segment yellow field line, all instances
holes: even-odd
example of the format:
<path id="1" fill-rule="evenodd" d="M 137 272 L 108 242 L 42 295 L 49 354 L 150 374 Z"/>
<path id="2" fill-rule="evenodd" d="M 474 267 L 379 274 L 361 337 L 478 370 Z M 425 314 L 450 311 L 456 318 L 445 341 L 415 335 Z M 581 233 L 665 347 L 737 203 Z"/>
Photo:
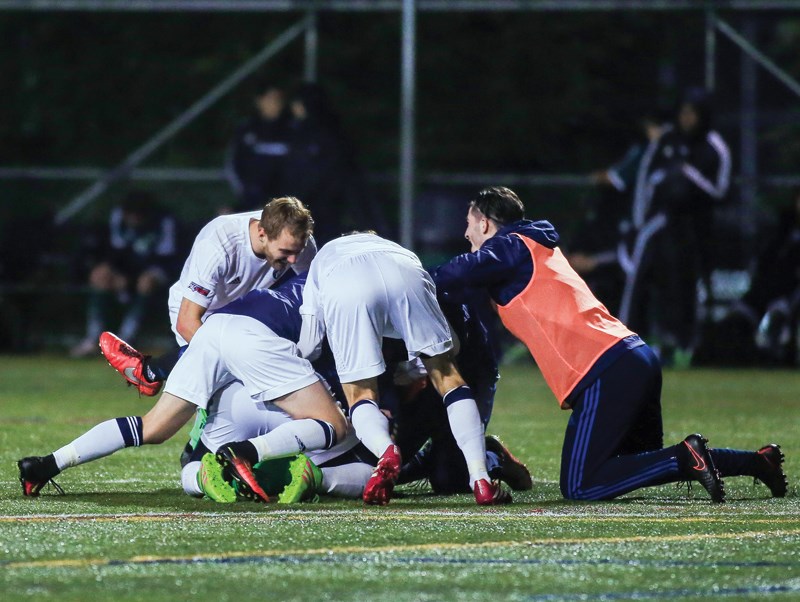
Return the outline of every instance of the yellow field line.
<path id="1" fill-rule="evenodd" d="M 315 556 L 337 554 L 370 554 L 390 552 L 394 553 L 451 550 L 469 550 L 499 548 L 512 548 L 580 544 L 616 544 L 681 542 L 707 540 L 751 539 L 767 537 L 783 537 L 800 535 L 800 529 L 772 531 L 755 531 L 736 533 L 714 534 L 578 538 L 569 538 L 559 539 L 551 538 L 522 541 L 483 542 L 475 543 L 438 543 L 368 547 L 364 546 L 344 546 L 305 550 L 282 550 L 234 551 L 223 554 L 198 554 L 178 556 L 134 556 L 127 559 L 108 559 L 104 558 L 84 559 L 59 559 L 11 562 L 2 566 L 7 569 L 58 568 L 81 568 L 113 565 L 226 560 L 240 558 L 267 559 L 273 557 Z"/>

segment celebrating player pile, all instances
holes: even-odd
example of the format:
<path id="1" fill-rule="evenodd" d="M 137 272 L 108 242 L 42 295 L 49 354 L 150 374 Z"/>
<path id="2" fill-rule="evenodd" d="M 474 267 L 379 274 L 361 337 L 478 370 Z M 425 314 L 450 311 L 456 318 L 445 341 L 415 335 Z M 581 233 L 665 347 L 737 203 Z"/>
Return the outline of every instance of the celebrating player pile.
<path id="1" fill-rule="evenodd" d="M 397 479 L 435 478 L 432 448 L 460 478 L 448 491 L 472 491 L 478 505 L 509 504 L 511 497 L 498 478 L 519 490 L 532 487 L 529 472 L 498 440 L 484 438 L 494 394 L 496 363 L 488 356 L 490 377 L 468 383 L 459 371 L 452 331 L 437 300 L 460 309 L 489 298 L 507 329 L 526 344 L 563 409 L 571 410 L 562 452 L 561 491 L 565 499 L 608 500 L 642 487 L 678 481 L 699 481 L 714 502 L 726 501 L 722 477 L 744 475 L 760 479 L 775 497 L 784 497 L 787 487 L 780 447 L 772 443 L 755 452 L 709 448 L 704 437 L 694 433 L 675 445 L 663 447 L 660 363 L 645 342 L 607 311 L 560 253 L 557 230 L 547 221 L 527 221 L 521 200 L 509 188 L 485 188 L 468 204 L 466 237 L 472 248 L 428 274 L 414 253 L 371 232 L 351 233 L 327 243 L 314 255 L 312 215 L 298 199 L 273 199 L 261 213 L 219 217 L 202 230 L 170 295 L 171 322 L 181 349 L 167 358 L 147 358 L 109 332 L 101 336 L 101 347 L 109 362 L 145 395 L 155 395 L 166 377 L 164 392 L 148 414 L 106 420 L 48 456 L 22 458 L 18 463 L 24 495 L 34 496 L 61 471 L 132 446 L 162 442 L 174 435 L 201 407 L 209 416 L 182 475 L 185 492 L 225 502 L 240 499 L 292 502 L 314 498 L 319 493 L 362 498 L 366 504 L 389 504 Z M 419 449 L 401 450 L 384 411 L 397 396 L 430 406 L 439 402 L 422 393 L 427 381 L 437 393 L 446 417 L 435 425 L 430 413 L 410 413 L 399 403 L 397 420 L 414 415 L 414 427 L 431 440 Z M 472 335 L 460 343 L 468 350 L 481 342 Z M 391 339 L 402 343 L 402 351 L 389 352 Z"/>

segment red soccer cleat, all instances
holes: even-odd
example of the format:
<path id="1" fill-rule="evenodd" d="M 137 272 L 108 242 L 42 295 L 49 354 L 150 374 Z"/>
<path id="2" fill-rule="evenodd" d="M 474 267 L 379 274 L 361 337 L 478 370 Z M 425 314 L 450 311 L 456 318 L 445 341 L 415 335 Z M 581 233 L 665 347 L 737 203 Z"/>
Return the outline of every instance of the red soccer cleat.
<path id="1" fill-rule="evenodd" d="M 394 486 L 400 471 L 402 461 L 399 448 L 393 444 L 385 450 L 365 487 L 363 495 L 363 499 L 366 504 L 373 505 L 387 505 L 392 495 Z"/>
<path id="2" fill-rule="evenodd" d="M 495 505 L 508 504 L 512 502 L 512 497 L 510 493 L 503 489 L 498 481 L 494 481 L 490 482 L 485 479 L 480 479 L 474 483 L 473 489 L 477 505 Z"/>
<path id="3" fill-rule="evenodd" d="M 238 453 L 241 443 L 232 443 L 223 446 L 218 449 L 215 456 L 217 461 L 222 467 L 223 475 L 227 474 L 238 486 L 238 494 L 247 499 L 269 503 L 270 498 L 259 484 L 253 471 L 251 462 Z"/>
<path id="4" fill-rule="evenodd" d="M 124 341 L 111 332 L 103 332 L 99 339 L 99 345 L 102 353 L 110 365 L 123 375 L 127 382 L 135 387 L 144 396 L 155 396 L 160 390 L 163 383 L 159 381 L 153 382 L 146 379 L 143 370 L 143 363 L 146 357 Z"/>

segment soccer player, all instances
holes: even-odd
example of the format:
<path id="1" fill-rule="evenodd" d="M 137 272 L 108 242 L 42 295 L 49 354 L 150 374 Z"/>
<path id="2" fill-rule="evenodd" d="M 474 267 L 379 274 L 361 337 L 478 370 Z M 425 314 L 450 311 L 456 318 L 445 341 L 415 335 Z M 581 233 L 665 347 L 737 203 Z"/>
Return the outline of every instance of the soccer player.
<path id="1" fill-rule="evenodd" d="M 158 358 L 143 355 L 112 333 L 106 332 L 100 336 L 100 347 L 107 361 L 144 395 L 155 396 L 180 355 L 199 328 L 207 312 L 215 310 L 253 290 L 274 287 L 293 275 L 306 272 L 317 249 L 312 234 L 314 223 L 310 213 L 301 201 L 293 197 L 283 197 L 269 201 L 262 211 L 220 216 L 208 223 L 197 236 L 177 282 L 170 287 L 169 298 L 170 320 L 179 348 Z"/>
<path id="2" fill-rule="evenodd" d="M 455 367 L 452 357 L 453 341 L 449 328 L 436 299 L 434 285 L 414 253 L 373 233 L 354 233 L 334 240 L 323 246 L 311 264 L 301 306 L 302 326 L 299 348 L 304 357 L 315 358 L 326 335 L 334 356 L 337 370 L 349 405 L 351 421 L 358 437 L 380 460 L 362 496 L 366 504 L 388 504 L 401 466 L 401 456 L 398 448 L 390 438 L 388 420 L 379 408 L 378 378 L 387 368 L 381 351 L 383 337 L 403 339 L 410 358 L 420 357 L 435 388 L 443 398 L 452 432 L 466 460 L 471 487 L 478 505 L 490 505 L 511 502 L 510 495 L 487 475 L 483 427 L 473 394 Z"/>
<path id="3" fill-rule="evenodd" d="M 407 363 L 407 352 L 401 343 L 391 359 L 401 361 L 395 367 L 387 356 L 388 370 L 379 379 L 381 409 L 391 411 L 393 439 L 406 460 L 396 483 L 401 484 L 426 479 L 435 493 L 444 495 L 469 492 L 469 476 L 463 456 L 452 434 L 442 400 L 434 387 L 428 386 L 427 373 L 419 359 Z M 484 322 L 486 299 L 480 299 L 462 304 L 449 303 L 437 297 L 455 339 L 459 341 L 458 352 L 455 358 L 456 366 L 473 392 L 481 420 L 486 430 L 491 417 L 499 374 L 498 367 L 488 328 Z M 491 478 L 503 481 L 513 490 L 531 490 L 532 478 L 526 466 L 516 458 L 496 436 L 486 436 L 487 470 Z M 391 379 L 394 386 L 385 386 L 386 379 Z"/>
<path id="4" fill-rule="evenodd" d="M 297 309 L 301 303 L 304 277 L 298 276 L 277 290 L 266 289 L 254 291 L 212 314 L 197 331 L 167 380 L 164 392 L 151 410 L 143 416 L 130 416 L 105 421 L 46 457 L 25 457 L 17 463 L 24 495 L 37 495 L 42 486 L 63 470 L 110 454 L 127 447 L 161 443 L 175 434 L 199 408 L 205 409 L 214 392 L 233 380 L 242 380 L 252 400 L 260 405 L 273 406 L 287 413 L 293 420 L 277 426 L 264 436 L 255 439 L 256 460 L 293 455 L 305 450 L 328 449 L 346 436 L 347 422 L 340 408 L 309 362 L 299 356 L 295 342 L 300 332 L 300 319 Z M 253 467 L 226 446 L 217 451 L 218 460 L 265 502 L 269 498 L 251 477 Z"/>
<path id="5" fill-rule="evenodd" d="M 292 419 L 288 414 L 271 405 L 254 404 L 241 381 L 234 381 L 215 393 L 208 407 L 208 419 L 202 431 L 200 439 L 189 461 L 182 470 L 183 490 L 189 495 L 198 497 L 204 494 L 217 502 L 232 502 L 246 497 L 249 491 L 240 491 L 236 483 L 224 478 L 222 468 L 213 455 L 218 449 L 230 441 L 240 441 L 263 435 Z M 360 498 L 377 460 L 357 439 L 352 429 L 348 428 L 347 436 L 329 450 L 316 450 L 255 464 L 253 470 L 257 481 L 268 496 L 277 496 L 278 503 L 293 503 L 315 498 L 318 493 L 345 498 Z"/>
<path id="6" fill-rule="evenodd" d="M 506 328 L 527 346 L 562 408 L 572 410 L 563 445 L 560 482 L 561 491 L 566 499 L 591 500 L 611 499 L 642 487 L 686 480 L 700 482 L 715 503 L 726 500 L 722 476 L 750 475 L 764 482 L 775 497 L 784 497 L 788 485 L 782 469 L 783 455 L 778 445 L 771 444 L 755 452 L 726 449 L 708 449 L 706 438 L 694 433 L 678 444 L 664 448 L 660 400 L 662 380 L 660 362 L 644 341 L 608 312 L 564 258 L 558 246 L 558 235 L 550 222 L 524 220 L 524 206 L 516 194 L 504 186 L 484 189 L 469 204 L 465 234 L 472 251 L 458 256 L 432 272 L 438 291 L 453 301 L 477 288 L 488 291 Z"/>

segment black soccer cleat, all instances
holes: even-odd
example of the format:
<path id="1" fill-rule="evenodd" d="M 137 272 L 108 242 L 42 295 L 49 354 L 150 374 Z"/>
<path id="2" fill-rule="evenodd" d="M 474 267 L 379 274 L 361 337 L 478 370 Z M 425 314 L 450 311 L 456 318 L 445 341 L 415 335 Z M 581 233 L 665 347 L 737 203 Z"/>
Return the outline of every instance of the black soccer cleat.
<path id="1" fill-rule="evenodd" d="M 238 494 L 242 497 L 256 501 L 270 502 L 269 497 L 259 484 L 253 471 L 252 462 L 247 457 L 242 443 L 246 443 L 251 447 L 250 442 L 236 442 L 221 446 L 217 451 L 215 456 L 218 463 L 222 466 L 224 479 L 230 479 L 236 483 Z"/>
<path id="2" fill-rule="evenodd" d="M 775 444 L 770 444 L 763 447 L 756 452 L 756 472 L 755 479 L 759 480 L 769 488 L 773 497 L 785 497 L 788 486 L 787 478 L 782 468 L 784 460 L 784 455 L 779 445 Z"/>
<path id="3" fill-rule="evenodd" d="M 499 479 L 507 483 L 512 490 L 519 491 L 524 491 L 531 490 L 533 482 L 530 472 L 524 463 L 523 463 L 514 456 L 497 436 L 492 435 L 485 438 L 486 450 L 495 453 L 500 459 L 501 463 L 499 469 L 493 470 L 491 475 L 492 479 Z"/>
<path id="4" fill-rule="evenodd" d="M 709 494 L 713 503 L 723 503 L 725 499 L 724 483 L 714 463 L 707 446 L 707 439 L 699 434 L 691 434 L 682 443 L 684 454 L 684 474 L 688 479 L 700 482 Z"/>
<path id="5" fill-rule="evenodd" d="M 22 487 L 23 495 L 29 497 L 38 497 L 40 492 L 43 487 L 50 483 L 59 494 L 63 495 L 64 491 L 56 482 L 51 479 L 60 473 L 51 455 L 46 457 L 27 457 L 18 461 L 17 464 L 19 471 L 19 479 Z"/>

